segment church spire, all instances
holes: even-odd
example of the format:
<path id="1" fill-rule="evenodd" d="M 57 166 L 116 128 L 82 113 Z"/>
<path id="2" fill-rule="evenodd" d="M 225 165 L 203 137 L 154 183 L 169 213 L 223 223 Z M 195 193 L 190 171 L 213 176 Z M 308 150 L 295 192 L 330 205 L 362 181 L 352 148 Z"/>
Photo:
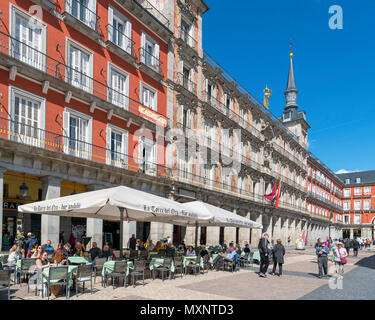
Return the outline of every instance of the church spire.
<path id="1" fill-rule="evenodd" d="M 290 59 L 289 72 L 288 76 L 287 87 L 286 91 L 284 93 L 286 100 L 285 110 L 296 109 L 298 108 L 297 102 L 297 98 L 298 90 L 296 89 L 294 73 L 293 64 L 293 58 L 292 43 L 291 41 L 290 50 L 290 55 L 289 53 Z"/>

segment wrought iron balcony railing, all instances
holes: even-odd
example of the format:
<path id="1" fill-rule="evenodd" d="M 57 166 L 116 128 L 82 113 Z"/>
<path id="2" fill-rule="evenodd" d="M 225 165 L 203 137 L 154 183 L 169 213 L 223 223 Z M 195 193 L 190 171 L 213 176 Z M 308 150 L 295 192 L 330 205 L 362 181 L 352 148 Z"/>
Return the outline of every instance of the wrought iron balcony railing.
<path id="1" fill-rule="evenodd" d="M 91 9 L 90 9 L 84 5 L 85 1 L 73 0 L 65 0 L 65 11 L 63 11 L 73 16 L 78 20 L 97 32 L 100 33 L 100 18 L 96 13 L 96 9 L 95 11 Z"/>
<path id="2" fill-rule="evenodd" d="M 186 44 L 190 47 L 195 50 L 197 50 L 198 46 L 197 45 L 197 41 L 190 35 L 189 34 L 186 30 L 180 27 L 178 31 L 179 38 Z"/>
<path id="3" fill-rule="evenodd" d="M 169 28 L 170 23 L 168 19 L 153 5 L 148 1 L 146 0 L 134 0 L 137 2 L 147 11 L 150 13 L 162 23 L 165 27 Z"/>
<path id="4" fill-rule="evenodd" d="M 203 92 L 204 101 L 224 115 L 231 119 L 235 122 L 239 124 L 239 126 L 251 133 L 256 137 L 261 140 L 261 132 L 246 120 L 235 112 L 229 108 L 223 103 L 218 100 L 209 93 L 206 91 Z"/>
<path id="5" fill-rule="evenodd" d="M 108 24 L 106 27 L 108 39 L 110 41 L 116 45 L 124 51 L 133 57 L 137 56 L 136 55 L 135 50 L 135 42 L 129 37 L 121 30 L 118 28 L 116 28 L 112 25 Z"/>
<path id="6" fill-rule="evenodd" d="M 153 70 L 161 75 L 163 75 L 162 67 L 162 63 L 159 59 L 159 58 L 154 55 L 150 52 L 148 51 L 144 48 L 139 48 L 139 59 L 141 63 L 142 63 Z"/>
<path id="7" fill-rule="evenodd" d="M 178 78 L 178 84 L 195 95 L 197 95 L 197 85 L 191 80 L 188 77 L 181 73 L 179 73 L 177 74 Z"/>
<path id="8" fill-rule="evenodd" d="M 155 111 L 151 111 L 155 116 L 155 121 L 150 120 L 145 115 L 145 111 L 150 110 L 146 106 L 109 86 L 93 78 L 89 75 L 79 70 L 65 64 L 39 51 L 11 36 L 0 31 L 0 54 L 4 54 L 9 56 L 28 65 L 36 70 L 41 72 L 56 79 L 67 83 L 102 100 L 110 103 L 117 107 L 121 108 L 140 116 L 150 121 L 158 123 L 159 121 L 164 125 L 167 117 Z"/>

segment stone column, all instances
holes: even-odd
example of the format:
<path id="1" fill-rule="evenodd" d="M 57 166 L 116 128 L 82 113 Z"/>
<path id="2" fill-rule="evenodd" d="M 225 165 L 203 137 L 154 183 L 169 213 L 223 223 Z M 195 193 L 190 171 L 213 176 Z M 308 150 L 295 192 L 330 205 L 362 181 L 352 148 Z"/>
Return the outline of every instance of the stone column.
<path id="1" fill-rule="evenodd" d="M 7 170 L 3 168 L 0 168 L 0 227 L 0 252 L 2 248 L 2 239 L 3 233 L 2 235 L 3 217 L 3 202 L 4 192 L 3 188 L 4 182 L 4 172 Z"/>
<path id="2" fill-rule="evenodd" d="M 244 246 L 245 240 L 248 244 L 249 243 L 250 237 L 250 228 L 240 228 L 239 231 L 239 242 L 241 246 Z M 249 219 L 250 219 L 250 212 L 247 212 L 246 216 L 245 217 Z"/>
<path id="3" fill-rule="evenodd" d="M 207 227 L 206 244 L 208 246 L 214 246 L 219 245 L 220 227 Z"/>
<path id="4" fill-rule="evenodd" d="M 163 223 L 157 222 L 151 222 L 150 227 L 150 239 L 154 242 L 160 241 L 163 237 L 164 229 Z"/>
<path id="5" fill-rule="evenodd" d="M 195 226 L 189 226 L 187 227 L 186 228 L 186 233 L 184 239 L 185 245 L 195 245 Z M 198 229 L 198 238 L 197 243 L 199 246 L 199 238 L 200 234 Z"/>
<path id="6" fill-rule="evenodd" d="M 136 237 L 136 221 L 124 221 L 123 224 L 123 247 L 126 248 L 128 247 L 128 242 L 132 235 L 133 233 Z"/>
<path id="7" fill-rule="evenodd" d="M 350 228 L 350 239 L 353 239 L 354 235 L 354 231 L 353 228 Z M 364 236 L 366 237 L 365 234 Z"/>
<path id="8" fill-rule="evenodd" d="M 281 218 L 281 233 L 280 237 L 284 246 L 288 245 L 288 241 L 287 241 L 289 234 L 288 226 L 288 222 L 287 218 Z"/>
<path id="9" fill-rule="evenodd" d="M 280 238 L 280 233 L 281 224 L 280 226 L 281 220 L 281 218 L 277 216 L 273 216 L 271 220 L 272 226 L 272 233 L 270 236 L 271 243 L 273 239 L 273 243 L 276 244 L 276 240 Z"/>
<path id="10" fill-rule="evenodd" d="M 251 247 L 253 248 L 257 248 L 258 244 L 262 234 L 262 229 L 252 229 Z M 256 218 L 256 222 L 262 224 L 262 214 L 258 214 Z"/>
<path id="11" fill-rule="evenodd" d="M 41 241 L 44 245 L 49 239 L 53 247 L 57 248 L 59 240 L 60 220 L 60 216 L 46 215 L 42 215 L 41 220 Z M 61 179 L 56 178 L 51 176 L 45 176 L 41 178 L 42 184 L 42 199 L 47 200 L 56 198 L 60 197 L 61 183 Z"/>
<path id="12" fill-rule="evenodd" d="M 91 248 L 93 242 L 97 243 L 98 248 L 102 248 L 103 246 L 103 219 L 87 218 L 86 231 L 87 237 L 92 237 L 91 241 L 90 241 L 88 249 Z M 95 185 L 88 185 L 87 188 L 88 191 L 94 191 L 106 188 L 104 186 L 93 184 Z M 130 238 L 124 238 L 124 242 L 128 240 Z M 126 247 L 126 242 L 125 245 Z"/>

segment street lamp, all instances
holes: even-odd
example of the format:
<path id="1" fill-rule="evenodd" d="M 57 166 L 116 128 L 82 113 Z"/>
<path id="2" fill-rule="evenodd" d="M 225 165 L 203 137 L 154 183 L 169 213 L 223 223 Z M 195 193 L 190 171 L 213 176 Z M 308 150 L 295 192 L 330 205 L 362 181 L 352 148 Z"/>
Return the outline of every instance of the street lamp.
<path id="1" fill-rule="evenodd" d="M 24 177 L 24 181 L 20 187 L 19 187 L 21 195 L 22 198 L 26 198 L 27 194 L 28 196 L 28 191 L 29 189 L 25 182 L 25 174 Z"/>

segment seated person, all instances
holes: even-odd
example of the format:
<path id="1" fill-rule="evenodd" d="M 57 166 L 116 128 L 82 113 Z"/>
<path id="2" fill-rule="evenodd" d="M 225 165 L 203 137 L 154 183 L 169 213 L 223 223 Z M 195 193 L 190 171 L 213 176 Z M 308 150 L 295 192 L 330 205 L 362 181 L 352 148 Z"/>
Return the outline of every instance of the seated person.
<path id="1" fill-rule="evenodd" d="M 71 256 L 71 247 L 70 243 L 66 243 L 63 248 L 62 251 L 65 259 L 66 259 Z"/>
<path id="2" fill-rule="evenodd" d="M 223 260 L 230 261 L 234 260 L 233 259 L 233 257 L 238 256 L 236 251 L 232 248 L 229 248 L 229 253 L 226 254 L 228 255 L 223 256 Z M 237 259 L 236 257 L 236 261 L 237 263 Z"/>
<path id="3" fill-rule="evenodd" d="M 249 245 L 250 244 L 246 244 L 244 249 L 243 250 L 245 254 L 248 253 L 252 252 L 251 251 Z"/>
<path id="4" fill-rule="evenodd" d="M 193 246 L 189 246 L 187 251 L 186 252 L 186 256 L 196 256 L 195 249 L 194 251 Z"/>
<path id="5" fill-rule="evenodd" d="M 27 258 L 31 258 L 34 254 L 35 253 L 36 253 L 39 247 L 41 248 L 41 246 L 38 246 L 38 243 L 35 242 L 32 246 L 32 248 L 28 251 L 27 256 Z"/>
<path id="6" fill-rule="evenodd" d="M 45 252 L 49 253 L 47 254 L 50 255 L 54 253 L 54 249 L 51 244 L 51 241 L 49 240 L 47 240 L 46 245 Z"/>
<path id="7" fill-rule="evenodd" d="M 171 242 L 170 241 L 167 245 L 166 249 L 165 252 L 166 250 L 166 255 L 173 257 L 175 256 L 175 248 L 173 246 Z"/>
<path id="8" fill-rule="evenodd" d="M 54 258 L 54 263 L 57 264 L 63 264 L 63 265 L 67 264 L 67 260 L 64 257 L 62 250 L 59 250 L 55 253 Z"/>
<path id="9" fill-rule="evenodd" d="M 97 242 L 93 242 L 92 244 L 92 248 L 89 251 L 90 257 L 91 255 L 91 260 L 93 261 L 97 258 L 101 256 L 101 252 L 100 248 L 97 247 Z"/>
<path id="10" fill-rule="evenodd" d="M 208 255 L 208 250 L 207 252 L 206 247 L 203 243 L 203 245 L 201 245 L 201 250 L 199 254 L 202 258 L 207 255 Z"/>
<path id="11" fill-rule="evenodd" d="M 37 265 L 38 269 L 43 270 L 43 269 L 51 266 L 50 262 L 48 260 L 48 253 L 44 251 L 38 259 L 37 257 L 36 263 L 36 267 Z"/>
<path id="12" fill-rule="evenodd" d="M 157 242 L 153 250 L 151 251 L 155 251 L 158 252 L 162 249 L 162 245 L 160 241 L 157 241 Z"/>
<path id="13" fill-rule="evenodd" d="M 147 250 L 153 250 L 155 246 L 152 242 L 152 240 L 148 240 L 150 241 L 144 245 Z"/>
<path id="14" fill-rule="evenodd" d="M 239 255 L 241 255 L 241 251 L 242 252 L 240 247 L 238 244 L 235 248 L 236 253 Z"/>
<path id="15" fill-rule="evenodd" d="M 43 251 L 42 248 L 42 246 L 40 245 L 38 246 L 37 244 L 37 250 L 33 252 L 33 253 L 30 258 L 36 259 L 40 257 Z"/>
<path id="16" fill-rule="evenodd" d="M 8 265 L 10 269 L 15 269 L 16 267 L 17 261 L 20 259 L 19 254 L 18 252 L 19 248 L 17 244 L 16 244 L 12 246 L 9 252 L 8 261 Z"/>
<path id="17" fill-rule="evenodd" d="M 106 258 L 108 260 L 109 257 L 111 257 L 111 252 L 109 247 L 108 244 L 105 244 L 103 247 L 103 249 L 100 257 L 102 258 Z"/>
<path id="18" fill-rule="evenodd" d="M 75 247 L 75 251 L 74 256 L 83 256 L 84 254 L 84 249 L 80 242 L 76 242 Z"/>

